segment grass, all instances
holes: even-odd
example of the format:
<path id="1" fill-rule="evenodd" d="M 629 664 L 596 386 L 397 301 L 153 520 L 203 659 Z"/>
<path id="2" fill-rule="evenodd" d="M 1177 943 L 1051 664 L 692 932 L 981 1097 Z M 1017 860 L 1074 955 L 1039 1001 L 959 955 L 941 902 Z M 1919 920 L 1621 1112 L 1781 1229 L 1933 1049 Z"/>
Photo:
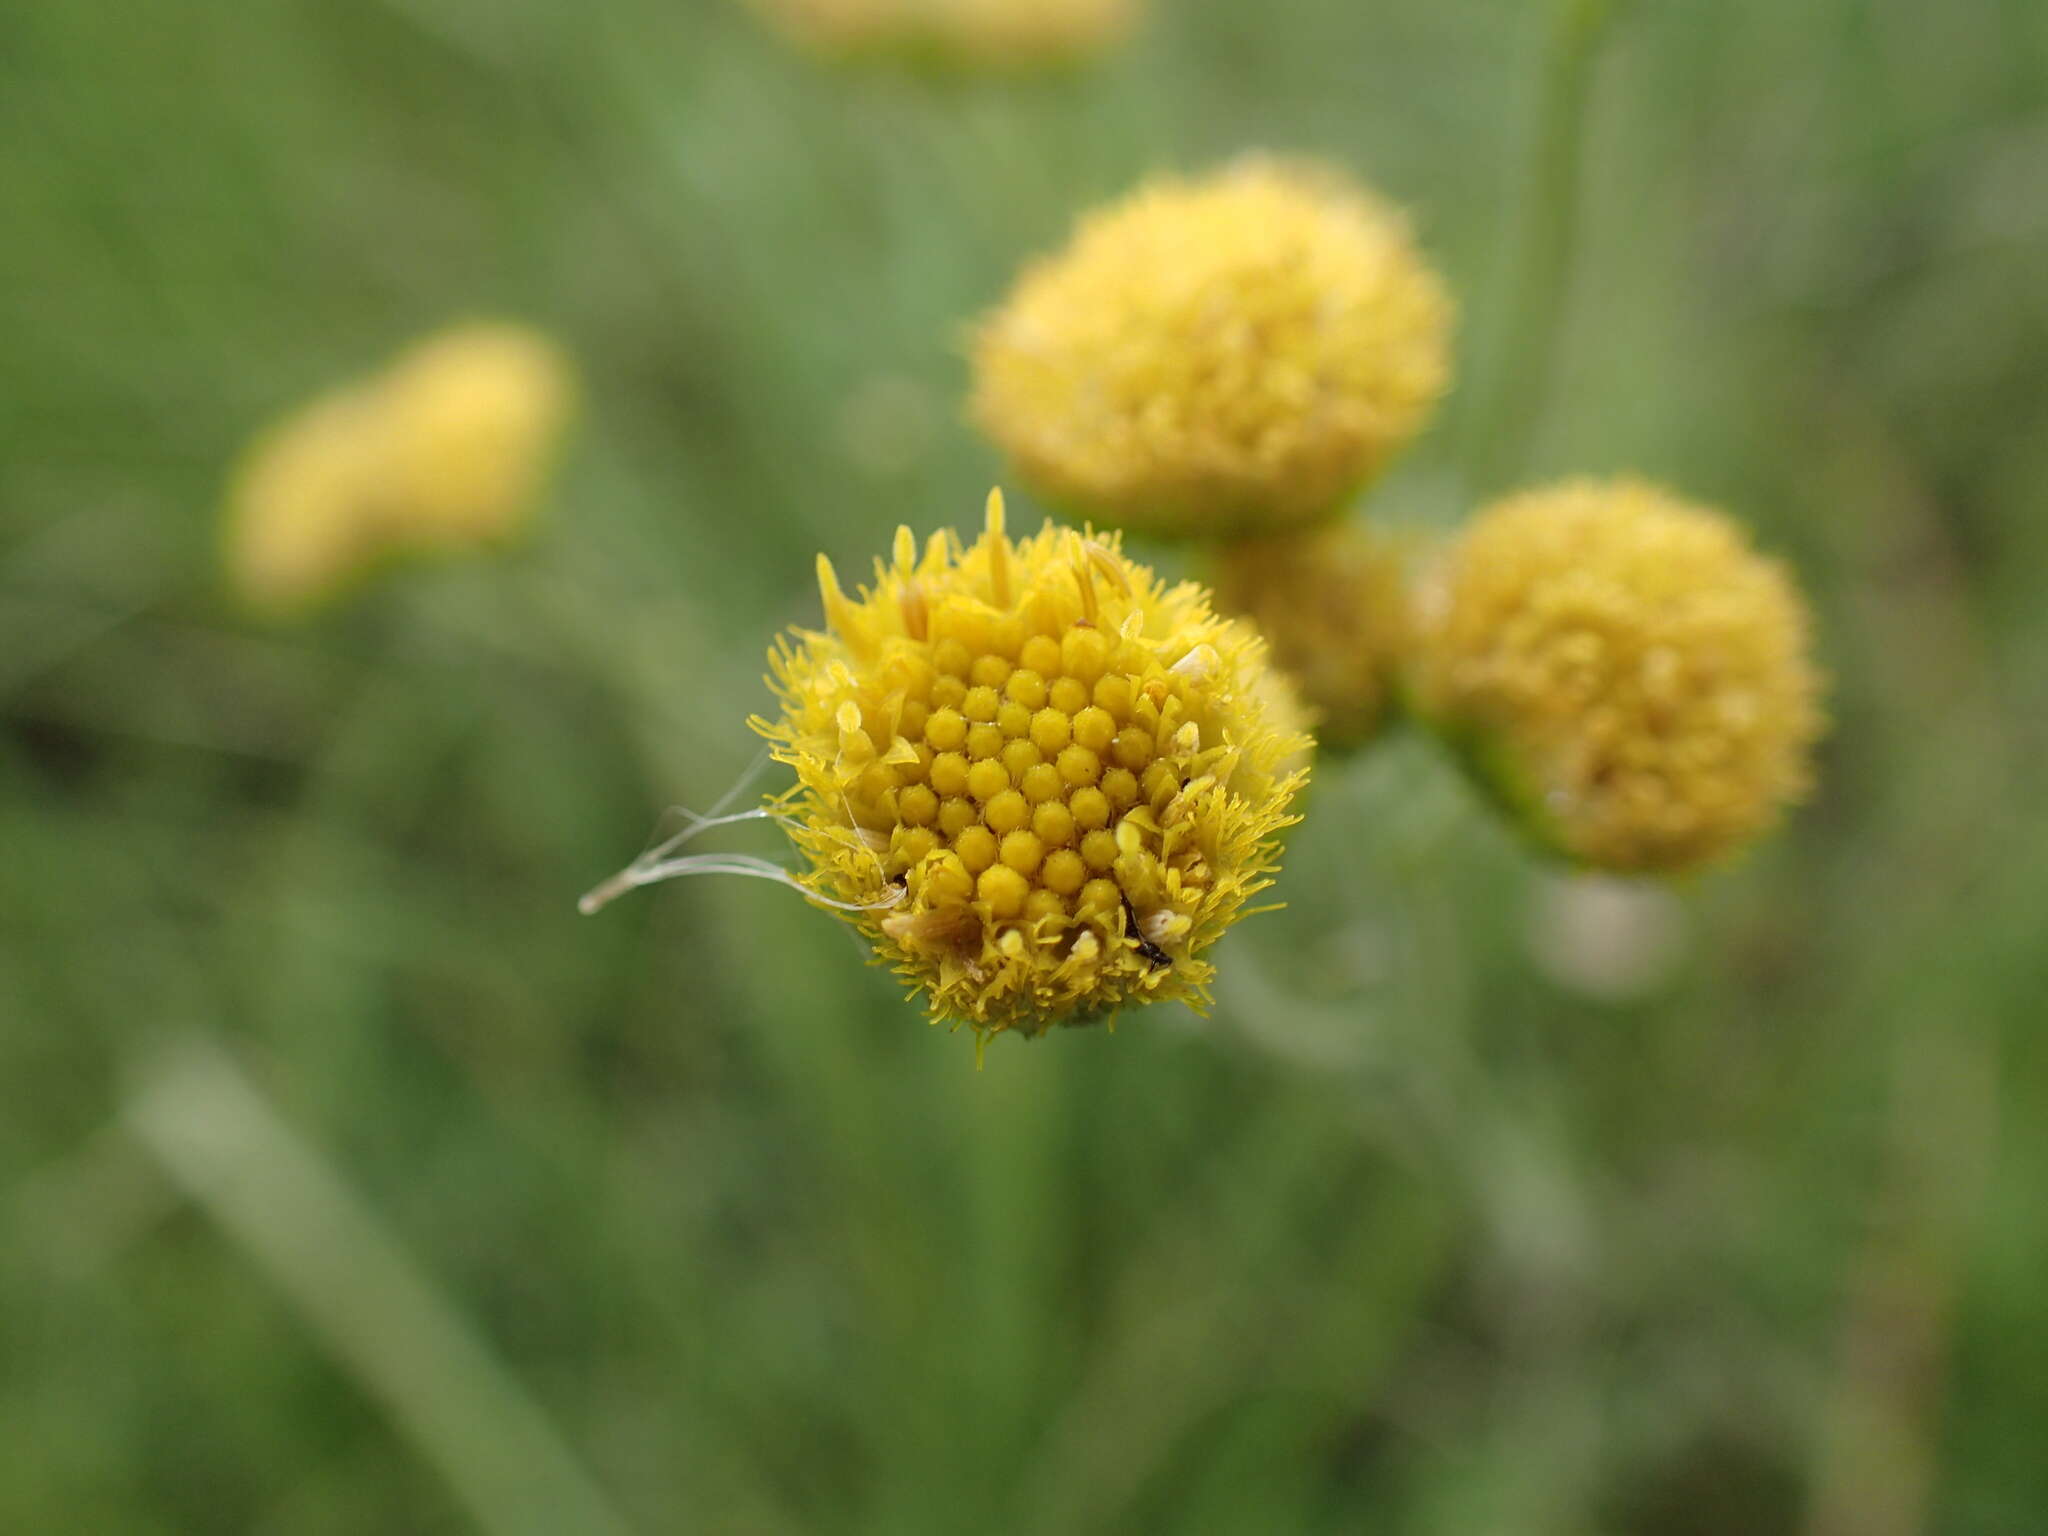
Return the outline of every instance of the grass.
<path id="1" fill-rule="evenodd" d="M 124 8 L 29 2 L 0 21 L 0 1322 L 0 1529 L 27 1531 L 511 1531 L 552 1497 L 583 1497 L 631 1531 L 1959 1532 L 2028 1530 L 2048 1500 L 2042 1201 L 2048 812 L 2037 790 L 2048 723 L 2048 423 L 2047 15 L 2028 0 L 1628 8 L 1592 78 L 1575 261 L 1526 441 L 1532 473 L 1639 468 L 1742 511 L 1814 592 L 1835 692 L 1821 797 L 1751 861 L 1675 892 L 1671 957 L 1615 990 L 1612 938 L 1410 739 L 1322 779 L 1280 892 L 1291 904 L 1228 941 L 1222 1008 L 990 1051 L 928 1031 L 833 924 L 766 884 L 686 882 L 579 920 L 574 897 L 637 850 L 662 805 L 711 803 L 747 763 L 766 640 L 811 613 L 814 552 L 860 569 L 894 526 L 969 522 L 1000 466 L 961 423 L 961 326 L 1083 207 L 1145 173 L 1264 145 L 1336 157 L 1406 201 L 1466 305 L 1460 377 L 1497 379 L 1515 323 L 1501 277 L 1546 40 L 1540 9 L 1494 0 L 1379 6 L 1186 0 L 1099 74 L 988 89 L 830 72 L 783 51 L 735 6 L 204 0 Z M 263 418 L 453 315 L 506 312 L 553 327 L 585 364 L 589 411 L 544 537 L 511 561 L 411 571 L 308 631 L 250 629 L 215 594 L 213 512 L 226 462 Z M 1423 522 L 1455 516 L 1478 469 L 1468 388 L 1374 503 Z M 160 1114 L 193 1059 L 218 1065 L 203 1144 L 273 1151 L 182 1163 Z M 391 1386 L 394 1367 L 432 1402 L 479 1404 L 422 1419 Z"/>

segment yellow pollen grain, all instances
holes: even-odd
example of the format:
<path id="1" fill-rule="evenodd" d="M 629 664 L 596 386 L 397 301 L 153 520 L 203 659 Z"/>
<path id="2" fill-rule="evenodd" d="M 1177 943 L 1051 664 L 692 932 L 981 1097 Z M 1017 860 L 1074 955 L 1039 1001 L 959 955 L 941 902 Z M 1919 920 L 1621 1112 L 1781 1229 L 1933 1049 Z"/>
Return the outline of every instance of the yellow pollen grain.
<path id="1" fill-rule="evenodd" d="M 1089 786 L 1075 790 L 1066 802 L 1075 824 L 1086 831 L 1107 827 L 1113 813 L 1111 799 L 1104 788 Z"/>
<path id="2" fill-rule="evenodd" d="M 1099 629 L 1077 628 L 1068 631 L 1061 641 L 1062 668 L 1065 673 L 1085 685 L 1091 685 L 1102 676 L 1110 651 L 1110 644 Z"/>
<path id="3" fill-rule="evenodd" d="M 950 635 L 938 642 L 933 651 L 932 663 L 941 674 L 964 681 L 972 666 L 973 655 L 964 642 L 956 636 Z"/>
<path id="4" fill-rule="evenodd" d="M 1030 727 L 1031 740 L 1047 757 L 1054 757 L 1067 747 L 1072 738 L 1072 719 L 1067 713 L 1056 708 L 1049 707 L 1040 710 L 1033 716 Z"/>
<path id="5" fill-rule="evenodd" d="M 1069 806 L 1055 802 L 1039 805 L 1031 812 L 1031 825 L 1034 832 L 1049 846 L 1058 847 L 1070 843 L 1076 835 L 1076 816 Z"/>
<path id="6" fill-rule="evenodd" d="M 1027 799 L 1036 804 L 1052 801 L 1063 792 L 1065 785 L 1056 766 L 1042 761 L 1026 769 L 1019 781 L 1019 787 Z"/>
<path id="7" fill-rule="evenodd" d="M 985 804 L 1009 791 L 1009 776 L 1000 761 L 992 758 L 984 758 L 973 762 L 966 775 L 966 788 L 975 799 Z"/>
<path id="8" fill-rule="evenodd" d="M 1127 768 L 1111 768 L 1102 778 L 1102 796 L 1114 811 L 1127 811 L 1139 802 L 1139 779 Z"/>
<path id="9" fill-rule="evenodd" d="M 1085 834 L 1080 845 L 1080 854 L 1089 868 L 1098 871 L 1108 870 L 1115 862 L 1118 852 L 1118 842 L 1115 833 L 1099 829 Z"/>
<path id="10" fill-rule="evenodd" d="M 1005 686 L 1005 692 L 1009 700 L 1029 711 L 1036 711 L 1045 705 L 1048 695 L 1048 684 L 1038 671 L 1027 667 L 1018 669 L 1011 674 Z"/>
<path id="11" fill-rule="evenodd" d="M 1106 916 L 1117 912 L 1123 900 L 1121 891 L 1113 881 L 1105 878 L 1091 878 L 1084 884 L 1078 897 L 1077 906 L 1080 911 Z"/>
<path id="12" fill-rule="evenodd" d="M 1013 740 L 1005 743 L 1000 756 L 1000 760 L 1012 783 L 1021 787 L 1028 772 L 1034 767 L 1043 764 L 1043 755 L 1035 745 L 1027 740 Z"/>
<path id="13" fill-rule="evenodd" d="M 1042 885 L 1032 891 L 1026 902 L 1023 916 L 1026 923 L 1039 924 L 1051 922 L 1061 922 L 1068 917 L 1068 904 L 1063 896 Z"/>
<path id="14" fill-rule="evenodd" d="M 1077 712 L 1073 720 L 1073 738 L 1076 743 L 1098 754 L 1107 752 L 1116 734 L 1116 722 L 1106 710 L 1091 705 Z"/>
<path id="15" fill-rule="evenodd" d="M 1117 762 L 1123 769 L 1134 772 L 1144 769 L 1153 759 L 1154 741 L 1151 733 L 1138 726 L 1128 726 L 1115 736 L 1112 752 Z"/>
<path id="16" fill-rule="evenodd" d="M 1078 745 L 1070 745 L 1058 754 L 1055 764 L 1066 783 L 1077 788 L 1096 784 L 1102 771 L 1100 758 L 1093 751 Z"/>
<path id="17" fill-rule="evenodd" d="M 999 835 L 1025 826 L 1031 817 L 1031 809 L 1024 795 L 1013 789 L 1005 789 L 989 800 L 984 808 L 983 819 L 989 828 Z"/>
<path id="18" fill-rule="evenodd" d="M 975 825 L 967 828 L 955 838 L 953 850 L 969 873 L 979 875 L 996 863 L 999 850 L 996 836 L 984 826 Z"/>
<path id="19" fill-rule="evenodd" d="M 956 751 L 946 751 L 934 758 L 929 774 L 929 782 L 934 791 L 943 797 L 955 797 L 967 794 L 969 787 L 969 762 L 964 755 Z"/>
<path id="20" fill-rule="evenodd" d="M 1061 848 L 1048 855 L 1040 869 L 1040 880 L 1047 889 L 1064 897 L 1073 895 L 1081 889 L 1087 878 L 1087 867 L 1081 855 L 1071 849 Z"/>
<path id="21" fill-rule="evenodd" d="M 1059 677 L 1051 686 L 1049 693 L 1049 705 L 1061 714 L 1071 717 L 1089 705 L 1091 696 L 1089 686 L 1074 675 Z"/>
<path id="22" fill-rule="evenodd" d="M 999 857 L 1003 865 L 1025 876 L 1033 875 L 1038 871 L 1045 854 L 1044 843 L 1030 830 L 1018 829 L 1004 834 L 999 845 Z"/>
<path id="23" fill-rule="evenodd" d="M 992 915 L 999 919 L 1015 917 L 1022 912 L 1031 889 L 1030 883 L 1024 875 L 1005 864 L 995 864 L 980 871 L 977 881 L 977 895 L 989 908 Z"/>
<path id="24" fill-rule="evenodd" d="M 1020 655 L 1020 665 L 1043 678 L 1056 677 L 1061 669 L 1061 644 L 1054 636 L 1036 633 L 1024 642 Z"/>

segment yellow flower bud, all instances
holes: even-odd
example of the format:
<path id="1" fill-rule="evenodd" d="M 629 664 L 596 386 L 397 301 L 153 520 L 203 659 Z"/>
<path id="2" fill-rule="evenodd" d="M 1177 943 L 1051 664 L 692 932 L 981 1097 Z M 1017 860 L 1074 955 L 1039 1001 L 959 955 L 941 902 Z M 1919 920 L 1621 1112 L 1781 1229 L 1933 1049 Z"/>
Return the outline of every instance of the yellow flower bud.
<path id="1" fill-rule="evenodd" d="M 1469 765 L 1540 843 L 1580 864 L 1617 871 L 1676 872 L 1712 862 L 1761 834 L 1809 787 L 1811 749 L 1822 727 L 1805 602 L 1782 567 L 1756 553 L 1738 524 L 1641 481 L 1577 481 L 1510 497 L 1480 514 L 1446 554 L 1419 594 L 1414 678 L 1417 704 L 1462 751 Z"/>
<path id="2" fill-rule="evenodd" d="M 1396 210 L 1327 169 L 1251 157 L 1203 180 L 1162 179 L 1083 221 L 1065 251 L 1030 268 L 1001 307 L 983 322 L 973 343 L 973 415 L 1036 488 L 1059 505 L 1147 533 L 1194 537 L 1282 530 L 1328 517 L 1420 429 L 1448 386 L 1451 303 Z"/>
<path id="3" fill-rule="evenodd" d="M 1365 744 L 1379 731 L 1388 711 L 1407 646 L 1409 615 L 1401 552 L 1389 536 L 1349 521 L 1298 533 L 1234 542 L 1221 552 L 1216 588 L 1219 608 L 1249 617 L 1267 638 L 1276 665 L 1294 678 L 1304 702 L 1318 715 L 1314 735 L 1324 749 L 1346 750 Z"/>

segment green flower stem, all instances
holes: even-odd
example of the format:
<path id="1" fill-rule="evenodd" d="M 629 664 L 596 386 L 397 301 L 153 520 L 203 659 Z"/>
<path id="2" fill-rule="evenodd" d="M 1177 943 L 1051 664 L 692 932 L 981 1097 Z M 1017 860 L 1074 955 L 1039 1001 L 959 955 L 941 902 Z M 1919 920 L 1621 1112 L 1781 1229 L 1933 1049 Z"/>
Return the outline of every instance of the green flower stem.
<path id="1" fill-rule="evenodd" d="M 1627 0 L 1558 0 L 1553 13 L 1529 162 L 1521 179 L 1520 234 L 1512 247 L 1513 263 L 1503 282 L 1505 319 L 1499 331 L 1496 368 L 1477 420 L 1469 460 L 1478 494 L 1494 495 L 1524 474 L 1552 362 L 1576 244 L 1582 174 L 1584 127 L 1591 77 L 1603 39 Z"/>

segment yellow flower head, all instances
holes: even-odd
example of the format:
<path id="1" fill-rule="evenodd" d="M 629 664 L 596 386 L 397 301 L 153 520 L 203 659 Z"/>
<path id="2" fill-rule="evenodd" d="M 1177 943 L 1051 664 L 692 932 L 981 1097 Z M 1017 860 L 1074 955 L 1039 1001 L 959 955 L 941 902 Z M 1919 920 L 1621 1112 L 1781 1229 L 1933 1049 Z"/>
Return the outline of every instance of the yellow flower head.
<path id="1" fill-rule="evenodd" d="M 370 509 L 379 504 L 375 454 L 366 449 L 377 437 L 375 406 L 369 390 L 345 389 L 322 396 L 261 434 L 249 447 L 230 490 L 224 554 L 233 590 L 252 608 L 275 617 L 306 611 L 333 597 L 379 559 L 384 536 Z"/>
<path id="2" fill-rule="evenodd" d="M 574 399 L 572 369 L 551 342 L 524 327 L 474 323 L 444 331 L 420 343 L 376 377 L 322 396 L 254 441 L 238 470 L 229 494 L 225 553 L 231 585 L 250 607 L 275 617 L 304 612 L 340 594 L 379 563 L 411 554 L 469 548 L 519 533 L 532 512 Z"/>
<path id="3" fill-rule="evenodd" d="M 808 866 L 807 887 L 838 904 L 939 1020 L 970 1023 L 981 1035 L 1091 1021 L 1126 1005 L 1173 999 L 1204 1004 L 1213 967 L 1202 957 L 1270 878 L 1307 746 L 1275 691 L 1263 643 L 1248 625 L 1217 617 L 1197 584 L 1167 585 L 1123 554 L 1115 537 L 1052 527 L 1011 542 L 998 493 L 990 498 L 986 532 L 969 546 L 942 532 L 919 549 L 907 528 L 857 598 L 844 593 L 828 560 L 818 562 L 827 630 L 793 632 L 770 653 L 780 718 L 753 722 L 800 781 L 776 806 Z"/>
<path id="4" fill-rule="evenodd" d="M 520 325 L 477 323 L 440 332 L 404 353 L 385 374 L 378 389 L 387 434 L 390 506 L 402 510 L 402 536 L 420 547 L 463 547 L 500 540 L 519 532 L 528 520 L 555 453 L 574 395 L 571 371 L 560 351 L 545 337 Z"/>
<path id="5" fill-rule="evenodd" d="M 1101 54 L 1123 40 L 1137 20 L 1141 0 L 755 0 L 771 19 L 802 43 L 836 53 L 877 53 L 999 70 L 1026 70 L 1069 63 Z"/>
<path id="6" fill-rule="evenodd" d="M 1401 553 L 1390 537 L 1347 520 L 1308 531 L 1234 542 L 1223 549 L 1218 569 L 1217 600 L 1223 611 L 1247 615 L 1267 638 L 1276 664 L 1295 679 L 1304 701 L 1320 715 L 1315 734 L 1322 747 L 1341 750 L 1362 746 L 1377 733 L 1388 711 L 1407 644 L 1409 615 Z"/>
<path id="7" fill-rule="evenodd" d="M 1419 257 L 1402 214 L 1329 170 L 1252 157 L 1202 181 L 1163 179 L 1083 221 L 1066 251 L 1029 269 L 1003 306 L 983 323 L 973 345 L 974 416 L 1037 488 L 1056 502 L 1137 530 L 1194 537 L 1284 529 L 1327 517 L 1417 432 L 1448 385 L 1451 305 L 1441 282 Z"/>
<path id="8" fill-rule="evenodd" d="M 1618 871 L 1675 873 L 1730 853 L 1768 827 L 1809 786 L 1809 752 L 1822 727 L 1805 604 L 1784 569 L 1756 553 L 1733 521 L 1639 481 L 1578 481 L 1510 497 L 1482 513 L 1450 549 L 1420 598 L 1416 650 L 1416 701 L 1465 753 L 1468 763 L 1543 844 L 1582 864 Z"/>

